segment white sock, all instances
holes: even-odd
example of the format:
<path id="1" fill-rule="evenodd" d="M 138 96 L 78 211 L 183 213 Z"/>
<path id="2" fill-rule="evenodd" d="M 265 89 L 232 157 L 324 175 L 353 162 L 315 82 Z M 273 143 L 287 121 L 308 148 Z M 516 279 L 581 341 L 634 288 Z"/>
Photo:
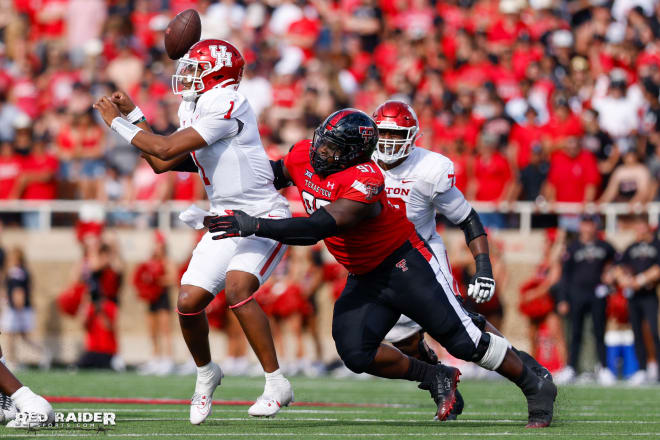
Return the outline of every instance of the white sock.
<path id="1" fill-rule="evenodd" d="M 25 401 L 30 399 L 36 396 L 36 394 L 26 386 L 23 386 L 16 391 L 16 392 L 11 395 L 11 398 L 19 409 L 20 409 Z"/>
<path id="2" fill-rule="evenodd" d="M 197 377 L 200 378 L 204 379 L 208 379 L 212 377 L 214 373 L 213 364 L 214 363 L 210 362 L 209 363 L 205 365 L 200 367 L 199 365 L 197 368 Z"/>
<path id="3" fill-rule="evenodd" d="M 276 370 L 270 373 L 266 372 L 265 373 L 266 382 L 277 381 L 284 380 L 285 378 L 279 369 Z"/>

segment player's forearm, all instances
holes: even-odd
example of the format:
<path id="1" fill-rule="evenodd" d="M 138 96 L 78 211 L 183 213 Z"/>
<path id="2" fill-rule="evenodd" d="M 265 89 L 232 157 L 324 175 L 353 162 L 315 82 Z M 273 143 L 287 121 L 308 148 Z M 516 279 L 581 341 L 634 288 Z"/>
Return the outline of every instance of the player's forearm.
<path id="1" fill-rule="evenodd" d="M 163 161 L 171 160 L 182 154 L 168 138 L 170 136 L 162 136 L 142 130 L 132 139 L 132 144 L 143 152 Z"/>
<path id="2" fill-rule="evenodd" d="M 268 219 L 260 218 L 256 219 L 258 223 L 255 235 L 276 240 L 285 244 L 294 245 L 314 245 L 319 241 L 334 235 L 337 233 L 337 224 L 334 218 L 323 208 L 314 212 L 311 216 L 306 218 L 300 217 L 284 219 Z"/>

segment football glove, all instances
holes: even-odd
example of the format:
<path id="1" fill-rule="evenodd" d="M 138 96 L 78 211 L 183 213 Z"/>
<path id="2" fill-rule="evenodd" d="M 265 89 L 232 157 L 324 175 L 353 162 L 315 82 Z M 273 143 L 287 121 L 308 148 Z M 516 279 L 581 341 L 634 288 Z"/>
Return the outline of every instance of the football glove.
<path id="1" fill-rule="evenodd" d="M 477 303 L 483 303 L 488 301 L 494 296 L 496 284 L 493 277 L 491 264 L 488 254 L 484 254 L 480 254 L 475 257 L 476 267 L 475 275 L 471 279 L 468 288 L 468 295 Z"/>
<path id="2" fill-rule="evenodd" d="M 213 240 L 236 237 L 246 237 L 254 234 L 259 228 L 258 219 L 247 214 L 239 209 L 234 211 L 226 211 L 229 215 L 205 217 L 204 221 L 204 225 L 208 228 L 210 233 L 221 233 L 212 237 Z"/>

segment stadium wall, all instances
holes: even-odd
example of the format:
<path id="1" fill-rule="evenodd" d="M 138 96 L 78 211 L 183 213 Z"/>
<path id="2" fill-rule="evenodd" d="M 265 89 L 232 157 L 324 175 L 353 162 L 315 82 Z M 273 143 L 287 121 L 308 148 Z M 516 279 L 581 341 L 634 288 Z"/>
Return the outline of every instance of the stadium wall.
<path id="1" fill-rule="evenodd" d="M 82 256 L 73 228 L 56 228 L 45 234 L 12 229 L 4 230 L 0 244 L 6 249 L 18 245 L 24 249 L 33 280 L 32 298 L 37 318 L 35 337 L 51 350 L 57 362 L 72 362 L 83 348 L 84 334 L 82 327 L 83 316 L 69 317 L 60 313 L 56 304 L 57 295 L 70 284 L 72 267 Z M 116 230 L 126 268 L 121 296 L 119 323 L 120 352 L 128 364 L 137 364 L 149 359 L 151 349 L 145 321 L 146 303 L 138 298 L 131 284 L 132 270 L 137 263 L 149 257 L 153 243 L 153 234 L 142 230 Z M 515 344 L 524 348 L 527 344 L 527 322 L 518 312 L 518 286 L 532 275 L 536 266 L 541 260 L 545 234 L 537 231 L 527 235 L 516 232 L 499 232 L 492 235 L 502 249 L 508 273 L 508 280 L 505 286 L 498 285 L 498 290 L 505 312 L 503 332 Z M 177 264 L 187 259 L 194 243 L 194 233 L 187 230 L 173 230 L 167 233 L 168 253 Z M 334 345 L 331 339 L 330 328 L 332 305 L 329 291 L 323 292 L 319 307 L 321 328 L 327 330 L 323 332 L 328 360 L 335 357 Z M 463 235 L 460 231 L 448 231 L 444 235 L 451 258 L 458 254 L 465 245 Z M 188 359 L 187 351 L 179 332 L 175 314 L 172 312 L 172 324 L 175 331 L 175 361 L 182 362 Z M 223 335 L 212 332 L 212 349 L 214 358 L 221 359 L 225 351 L 225 340 Z M 609 238 L 617 248 L 621 249 L 632 240 L 632 235 L 619 233 Z M 32 354 L 26 350 L 20 356 L 29 361 Z M 171 290 L 173 305 L 176 297 L 176 289 Z"/>

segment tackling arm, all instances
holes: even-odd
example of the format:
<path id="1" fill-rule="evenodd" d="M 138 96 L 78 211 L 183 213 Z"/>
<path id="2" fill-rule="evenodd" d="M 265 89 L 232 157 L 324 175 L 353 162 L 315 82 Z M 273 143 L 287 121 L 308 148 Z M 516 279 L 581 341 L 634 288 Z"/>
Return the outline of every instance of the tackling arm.
<path id="1" fill-rule="evenodd" d="M 258 218 L 250 216 L 241 211 L 234 211 L 233 215 L 209 217 L 205 220 L 205 224 L 211 233 L 222 233 L 213 237 L 214 240 L 239 236 L 243 237 L 253 235 L 274 239 L 285 244 L 298 245 L 312 245 L 323 239 L 333 236 L 356 225 L 366 218 L 373 217 L 379 214 L 381 209 L 380 204 L 368 204 L 346 199 L 339 199 L 314 212 L 310 217 L 304 218 L 274 219 Z"/>

